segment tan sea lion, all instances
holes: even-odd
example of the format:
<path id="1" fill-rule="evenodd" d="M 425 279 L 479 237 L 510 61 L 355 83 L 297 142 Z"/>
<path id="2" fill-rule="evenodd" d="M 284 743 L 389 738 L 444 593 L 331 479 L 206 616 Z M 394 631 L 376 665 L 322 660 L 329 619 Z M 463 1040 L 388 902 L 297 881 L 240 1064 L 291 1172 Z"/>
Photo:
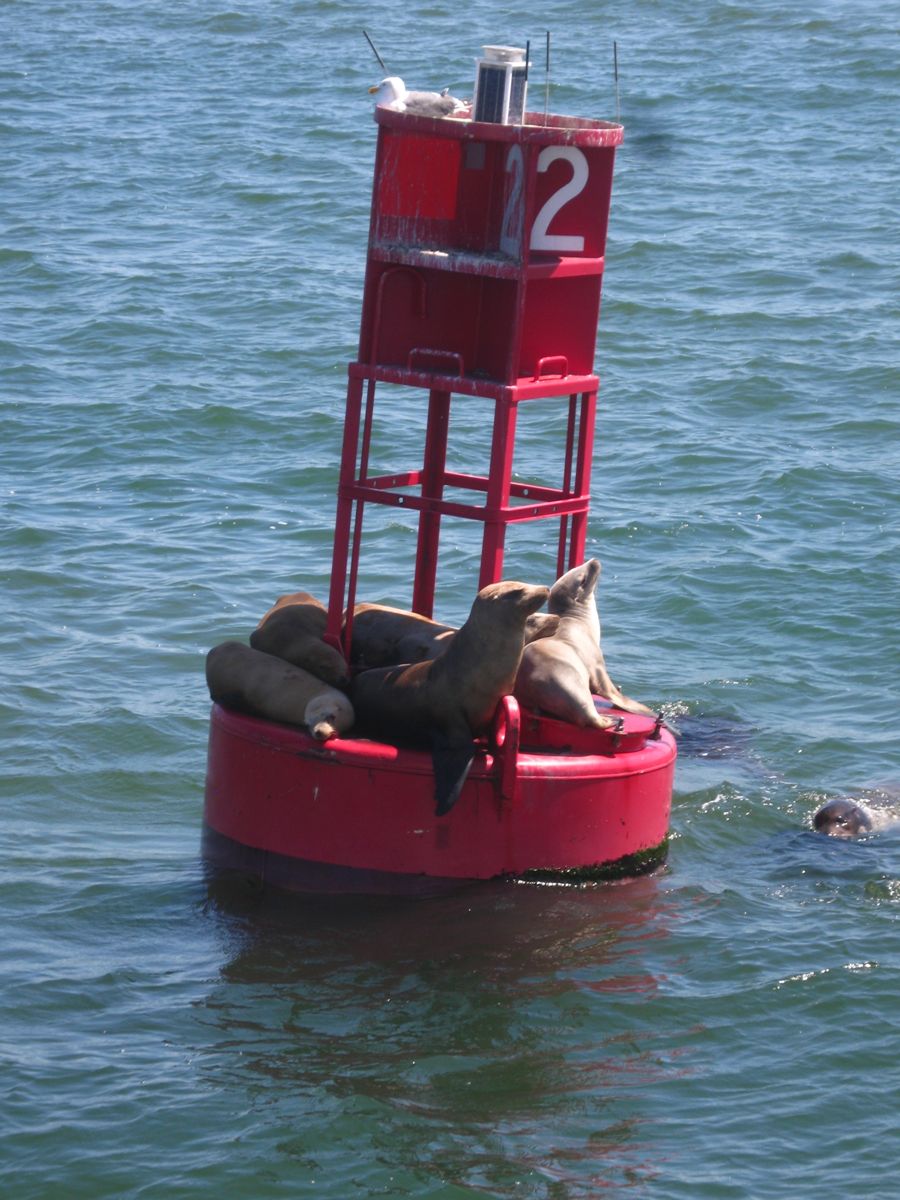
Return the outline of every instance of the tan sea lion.
<path id="1" fill-rule="evenodd" d="M 475 753 L 474 738 L 488 730 L 500 699 L 511 691 L 522 654 L 526 619 L 546 602 L 549 589 L 509 580 L 485 586 L 477 595 L 465 623 L 450 640 L 448 648 L 437 658 L 413 664 L 362 670 L 352 681 L 351 695 L 361 730 L 393 742 L 408 741 L 431 744 L 435 778 L 436 815 L 444 815 L 457 802 Z"/>
<path id="2" fill-rule="evenodd" d="M 446 650 L 457 629 L 430 619 L 412 611 L 375 603 L 363 602 L 354 606 L 350 660 L 352 666 L 360 669 L 420 662 L 436 658 Z M 558 626 L 559 617 L 546 613 L 532 613 L 527 619 L 525 627 L 525 643 L 553 634 Z"/>
<path id="3" fill-rule="evenodd" d="M 558 614 L 537 612 L 530 615 L 526 620 L 525 633 L 525 645 L 542 638 L 552 636 L 557 631 L 560 619 Z"/>
<path id="4" fill-rule="evenodd" d="M 652 710 L 622 694 L 609 677 L 600 645 L 600 625 L 595 593 L 601 570 L 600 560 L 591 559 L 561 576 L 552 586 L 548 602 L 550 613 L 559 617 L 558 628 L 552 636 L 535 641 L 525 648 L 514 688 L 515 697 L 525 706 L 583 727 L 608 728 L 616 723 L 617 717 L 599 714 L 592 698 L 594 694 L 607 698 L 620 708 L 630 712 L 652 714 Z"/>
<path id="5" fill-rule="evenodd" d="M 306 726 L 317 740 L 326 740 L 350 729 L 354 722 L 353 706 L 347 696 L 306 671 L 278 657 L 234 641 L 227 641 L 211 649 L 206 660 L 206 677 L 211 699 L 229 708 L 280 723 Z"/>
<path id="6" fill-rule="evenodd" d="M 349 683 L 349 670 L 343 657 L 338 650 L 323 641 L 327 623 L 327 610 L 323 604 L 306 591 L 280 596 L 263 617 L 249 639 L 251 648 L 279 657 L 309 672 L 321 680 L 337 688 L 346 688 Z"/>

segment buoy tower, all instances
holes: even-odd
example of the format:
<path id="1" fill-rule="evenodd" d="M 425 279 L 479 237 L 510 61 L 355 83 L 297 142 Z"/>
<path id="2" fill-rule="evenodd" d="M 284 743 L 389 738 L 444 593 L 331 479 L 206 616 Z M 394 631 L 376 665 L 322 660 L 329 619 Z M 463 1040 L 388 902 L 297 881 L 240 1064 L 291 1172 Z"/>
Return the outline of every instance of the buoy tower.
<path id="1" fill-rule="evenodd" d="M 368 505 L 395 505 L 419 514 L 411 609 L 433 616 L 443 517 L 469 519 L 483 525 L 480 567 L 471 592 L 503 578 L 506 531 L 514 522 L 551 521 L 557 530 L 557 553 L 544 584 L 584 561 L 598 386 L 594 363 L 615 150 L 624 136 L 620 124 L 529 112 L 520 125 L 473 120 L 468 112 L 438 119 L 375 108 L 378 132 L 358 357 L 350 364 L 333 549 L 327 639 L 349 656 L 352 620 Z M 641 873 L 664 862 L 676 751 L 673 737 L 660 721 L 624 712 L 617 730 L 584 730 L 524 709 L 506 696 L 451 813 L 435 817 L 430 754 L 349 736 L 318 743 L 305 732 L 213 707 L 204 816 L 204 855 L 282 886 L 314 891 L 420 892 L 496 876 L 582 880 Z M 428 409 L 420 460 L 391 475 L 370 475 L 371 440 L 380 383 L 409 388 Z M 555 404 L 564 412 L 564 468 L 556 487 L 512 479 L 517 417 L 520 405 Z M 487 475 L 448 470 L 447 451 L 453 396 L 478 397 L 491 432 Z"/>

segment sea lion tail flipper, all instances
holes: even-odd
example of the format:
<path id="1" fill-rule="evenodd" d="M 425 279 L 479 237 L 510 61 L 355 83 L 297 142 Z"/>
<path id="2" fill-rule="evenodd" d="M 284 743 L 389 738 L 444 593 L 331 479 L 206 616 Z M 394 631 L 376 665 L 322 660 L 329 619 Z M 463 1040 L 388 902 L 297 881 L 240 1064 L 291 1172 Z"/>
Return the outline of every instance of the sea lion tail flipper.
<path id="1" fill-rule="evenodd" d="M 443 733 L 436 731 L 433 736 L 432 745 L 432 758 L 435 781 L 435 815 L 442 816 L 449 812 L 458 800 L 475 755 L 475 743 L 471 738 L 464 742 L 449 737 Z"/>

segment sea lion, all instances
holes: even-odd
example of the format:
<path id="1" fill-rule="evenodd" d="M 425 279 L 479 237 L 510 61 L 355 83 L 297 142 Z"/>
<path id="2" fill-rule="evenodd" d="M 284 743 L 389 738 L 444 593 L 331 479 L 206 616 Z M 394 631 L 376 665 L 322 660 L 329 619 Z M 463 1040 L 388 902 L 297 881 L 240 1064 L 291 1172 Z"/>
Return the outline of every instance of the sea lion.
<path id="1" fill-rule="evenodd" d="M 327 611 L 323 604 L 306 591 L 281 596 L 262 618 L 249 639 L 251 647 L 283 659 L 305 670 L 333 687 L 346 688 L 349 683 L 349 672 L 346 661 L 338 650 L 323 641 L 327 623 Z"/>
<path id="2" fill-rule="evenodd" d="M 320 743 L 348 731 L 354 720 L 353 705 L 344 694 L 311 674 L 285 660 L 238 642 L 223 642 L 206 654 L 206 681 L 211 699 L 229 708 L 284 725 L 305 725 Z"/>
<path id="3" fill-rule="evenodd" d="M 557 631 L 560 619 L 558 614 L 536 612 L 527 617 L 525 629 L 525 644 L 527 645 L 539 639 L 552 636 Z"/>
<path id="4" fill-rule="evenodd" d="M 487 731 L 500 699 L 512 690 L 523 649 L 526 618 L 545 603 L 550 589 L 511 580 L 488 585 L 477 594 L 466 622 L 450 640 L 447 650 L 434 659 L 408 665 L 363 670 L 352 679 L 351 696 L 361 729 L 394 742 L 409 740 L 431 744 L 435 779 L 436 815 L 443 815 L 453 807 L 459 796 L 475 754 L 475 737 Z"/>
<path id="5" fill-rule="evenodd" d="M 365 602 L 354 605 L 350 662 L 353 667 L 361 669 L 413 663 L 434 659 L 446 650 L 457 628 L 430 619 L 416 612 L 374 603 Z M 559 618 L 550 614 L 537 612 L 528 616 L 525 627 L 525 643 L 553 634 L 558 626 Z"/>
<path id="6" fill-rule="evenodd" d="M 364 602 L 354 605 L 350 654 L 351 665 L 362 669 L 418 662 L 438 657 L 456 632 L 456 628 L 430 619 L 416 612 L 374 603 Z"/>
<path id="7" fill-rule="evenodd" d="M 652 710 L 622 694 L 609 677 L 600 645 L 600 624 L 595 594 L 601 568 L 599 560 L 591 559 L 561 576 L 551 587 L 548 603 L 550 613 L 559 617 L 558 629 L 552 636 L 540 639 L 525 647 L 515 684 L 514 695 L 525 707 L 544 712 L 580 727 L 608 728 L 616 723 L 617 717 L 599 714 L 592 698 L 593 694 L 605 697 L 618 707 L 627 711 L 652 715 Z"/>
<path id="8" fill-rule="evenodd" d="M 851 838 L 873 831 L 875 823 L 872 811 L 859 802 L 844 798 L 835 798 L 822 805 L 813 816 L 813 825 L 816 830 L 827 835 L 842 838 Z"/>
<path id="9" fill-rule="evenodd" d="M 227 641 L 211 649 L 206 658 L 206 677 L 211 699 L 229 708 L 280 723 L 306 726 L 317 740 L 326 740 L 350 729 L 354 722 L 353 706 L 347 696 L 308 672 L 278 657 L 235 641 Z"/>

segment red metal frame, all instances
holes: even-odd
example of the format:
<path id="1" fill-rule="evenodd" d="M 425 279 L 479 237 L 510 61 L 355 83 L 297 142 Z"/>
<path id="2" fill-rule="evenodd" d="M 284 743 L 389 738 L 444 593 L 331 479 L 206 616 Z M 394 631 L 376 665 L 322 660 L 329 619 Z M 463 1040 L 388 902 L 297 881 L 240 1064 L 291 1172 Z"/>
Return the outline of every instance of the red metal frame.
<path id="1" fill-rule="evenodd" d="M 378 136 L 358 360 L 350 365 L 329 602 L 328 640 L 349 649 L 366 504 L 411 508 L 419 513 L 411 609 L 433 615 L 442 516 L 478 520 L 484 525 L 478 588 L 502 578 L 507 527 L 516 522 L 552 519 L 559 522 L 557 573 L 584 560 L 598 383 L 592 370 L 615 149 L 622 137 L 620 125 L 553 116 L 520 126 L 419 118 L 377 109 Z M 396 384 L 428 393 L 427 421 L 422 465 L 389 475 L 368 472 L 377 384 Z M 569 397 L 562 480 L 556 488 L 511 480 L 519 404 L 561 396 Z M 483 398 L 493 420 L 487 476 L 446 470 L 453 393 Z M 536 214 L 550 212 L 550 240 L 576 241 L 561 254 L 536 245 Z M 447 488 L 482 494 L 481 503 L 445 499 Z"/>

